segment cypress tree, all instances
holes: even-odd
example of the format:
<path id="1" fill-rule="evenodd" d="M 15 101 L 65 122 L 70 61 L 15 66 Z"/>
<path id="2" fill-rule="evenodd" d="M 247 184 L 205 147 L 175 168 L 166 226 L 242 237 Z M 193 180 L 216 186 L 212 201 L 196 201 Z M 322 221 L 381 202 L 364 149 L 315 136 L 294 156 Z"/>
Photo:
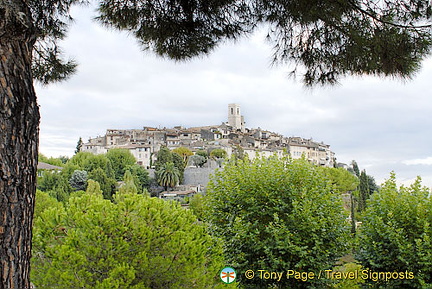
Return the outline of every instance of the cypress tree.
<path id="1" fill-rule="evenodd" d="M 354 159 L 351 164 L 352 164 L 352 167 L 354 172 L 357 177 L 360 177 L 360 173 L 358 165 L 356 161 Z"/>
<path id="2" fill-rule="evenodd" d="M 79 153 L 79 151 L 80 153 L 82 148 L 83 142 L 81 137 L 80 137 L 77 143 L 76 150 L 75 149 L 75 154 Z"/>
<path id="3" fill-rule="evenodd" d="M 369 197 L 370 193 L 369 186 L 368 178 L 365 170 L 363 170 L 360 174 L 360 178 L 359 190 L 360 194 L 359 199 L 358 209 L 360 212 L 364 210 L 366 207 L 366 201 Z"/>

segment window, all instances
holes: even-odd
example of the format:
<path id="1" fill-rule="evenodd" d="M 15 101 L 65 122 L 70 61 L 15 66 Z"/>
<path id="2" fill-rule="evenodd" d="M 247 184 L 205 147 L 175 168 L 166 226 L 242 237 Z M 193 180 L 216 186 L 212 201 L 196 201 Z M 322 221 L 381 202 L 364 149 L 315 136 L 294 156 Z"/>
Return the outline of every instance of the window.
<path id="1" fill-rule="evenodd" d="M 233 116 L 234 112 L 234 109 L 232 107 L 231 109 L 231 113 Z"/>

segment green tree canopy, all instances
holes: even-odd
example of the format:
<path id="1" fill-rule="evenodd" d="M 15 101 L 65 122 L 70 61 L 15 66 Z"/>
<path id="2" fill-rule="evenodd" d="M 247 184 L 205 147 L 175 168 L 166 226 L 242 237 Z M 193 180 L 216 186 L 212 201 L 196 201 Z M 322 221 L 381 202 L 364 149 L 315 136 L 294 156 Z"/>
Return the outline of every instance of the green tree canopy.
<path id="1" fill-rule="evenodd" d="M 223 149 L 218 148 L 220 149 L 215 149 L 210 152 L 210 157 L 216 160 L 217 159 L 223 159 L 227 157 L 227 152 Z"/>
<path id="2" fill-rule="evenodd" d="M 127 167 L 126 170 L 131 172 L 135 184 L 139 192 L 142 192 L 147 189 L 150 185 L 150 177 L 148 171 L 144 167 L 137 164 L 130 166 Z"/>
<path id="3" fill-rule="evenodd" d="M 134 179 L 130 171 L 128 170 L 127 170 L 124 175 L 123 179 L 123 183 L 119 190 L 119 192 L 120 194 L 129 193 L 137 194 L 138 192 L 137 186 L 135 184 Z"/>
<path id="4" fill-rule="evenodd" d="M 118 181 L 122 180 L 123 177 L 125 173 L 127 167 L 133 165 L 137 162 L 135 158 L 129 150 L 117 148 L 112 148 L 114 149 L 110 149 L 106 154 L 106 157 L 110 160 L 112 168 L 113 169 L 116 180 Z"/>
<path id="5" fill-rule="evenodd" d="M 161 146 L 161 147 L 157 155 L 157 159 L 155 163 L 156 175 L 156 179 L 159 184 L 160 182 L 160 177 L 159 173 L 164 166 L 168 163 L 173 163 L 177 170 L 178 170 L 179 176 L 179 184 L 183 181 L 185 166 L 184 160 L 178 153 L 172 152 L 169 148 L 165 146 Z"/>
<path id="6" fill-rule="evenodd" d="M 63 170 L 58 174 L 51 174 L 47 173 L 38 179 L 38 188 L 43 191 L 49 191 L 50 195 L 55 197 L 59 200 L 65 201 L 72 190 L 69 185 L 69 181 L 72 177 L 75 171 L 84 171 L 88 172 L 87 178 L 98 182 L 103 192 L 103 196 L 108 199 L 111 199 L 117 184 L 115 177 L 115 172 L 111 165 L 113 160 L 116 167 L 117 175 L 123 171 L 129 170 L 139 191 L 142 192 L 150 185 L 150 178 L 146 169 L 135 163 L 133 156 L 127 150 L 123 151 L 118 151 L 114 150 L 110 155 L 104 154 L 95 155 L 88 152 L 80 152 L 73 156 L 64 166 Z M 74 184 L 81 189 L 85 189 L 85 187 Z M 119 180 L 123 180 L 124 172 L 123 175 Z"/>
<path id="7" fill-rule="evenodd" d="M 360 172 L 357 162 L 354 160 L 352 160 L 351 164 L 353 171 L 357 177 L 360 177 Z"/>
<path id="8" fill-rule="evenodd" d="M 205 150 L 201 149 L 201 150 L 196 151 L 195 155 L 198 155 L 204 157 L 207 161 L 208 157 L 208 152 Z"/>
<path id="9" fill-rule="evenodd" d="M 214 160 L 215 160 L 219 167 L 222 167 L 222 165 L 225 159 L 227 159 L 228 155 L 228 153 L 223 149 L 218 148 L 220 149 L 215 149 L 210 152 L 210 158 Z"/>
<path id="10" fill-rule="evenodd" d="M 85 169 L 89 161 L 95 158 L 95 157 L 96 156 L 89 152 L 79 152 L 75 154 L 68 162 L 69 165 L 75 165 L 81 168 L 81 169 Z"/>
<path id="11" fill-rule="evenodd" d="M 189 157 L 193 155 L 193 152 L 189 149 L 185 147 L 180 147 L 176 148 L 171 152 L 176 153 L 182 157 L 184 165 L 184 167 L 186 167 L 189 159 Z"/>
<path id="12" fill-rule="evenodd" d="M 169 148 L 165 146 L 161 146 L 157 154 L 155 164 L 155 168 L 157 172 L 165 163 L 173 162 L 173 159 L 172 154 Z"/>
<path id="13" fill-rule="evenodd" d="M 306 272 L 318 272 L 332 267 L 335 258 L 345 253 L 348 246 L 349 225 L 346 221 L 346 215 L 343 209 L 340 195 L 334 194 L 326 178 L 318 168 L 304 160 L 279 159 L 275 156 L 268 159 L 259 158 L 249 161 L 228 162 L 223 170 L 218 171 L 210 181 L 205 198 L 205 220 L 209 223 L 213 233 L 224 240 L 227 259 L 240 276 L 240 284 L 246 288 L 265 288 L 273 286 L 284 288 L 324 288 L 323 280 L 312 280 L 305 282 L 293 279 L 271 280 L 263 280 L 258 277 L 249 280 L 243 277 L 246 270 L 258 270 L 262 269 L 274 272 L 282 272 L 288 269 Z"/>
<path id="14" fill-rule="evenodd" d="M 56 209 L 60 210 L 63 209 L 63 204 L 61 203 L 56 199 L 50 196 L 49 195 L 48 193 L 37 190 L 36 193 L 36 202 L 34 214 L 35 217 L 40 216 L 44 210 L 49 209 Z"/>
<path id="15" fill-rule="evenodd" d="M 38 177 L 37 188 L 43 191 L 47 191 L 52 190 L 56 188 L 59 182 L 62 177 L 58 172 L 54 171 L 45 171 L 41 177 Z"/>
<path id="16" fill-rule="evenodd" d="M 177 169 L 179 172 L 179 183 L 182 183 L 184 179 L 184 176 L 185 164 L 182 157 L 176 153 L 172 153 L 172 157 L 174 165 Z"/>
<path id="17" fill-rule="evenodd" d="M 343 168 L 334 168 L 322 167 L 321 169 L 325 175 L 326 175 L 330 182 L 333 187 L 333 190 L 338 193 L 345 193 L 356 190 L 359 183 L 359 179 L 355 175 L 351 173 L 347 170 Z"/>
<path id="18" fill-rule="evenodd" d="M 80 170 L 75 170 L 70 179 L 69 178 L 69 183 L 74 190 L 85 190 L 87 186 L 88 173 L 86 171 Z"/>
<path id="19" fill-rule="evenodd" d="M 359 181 L 360 181 L 359 186 L 359 200 L 358 205 L 359 203 L 358 209 L 359 211 L 363 211 L 366 207 L 366 202 L 369 198 L 371 193 L 372 193 L 369 187 L 369 180 L 368 178 L 365 170 L 362 170 L 360 174 Z"/>
<path id="20" fill-rule="evenodd" d="M 152 198 L 126 191 L 116 195 L 113 202 L 104 199 L 96 181 L 90 181 L 87 193 L 71 197 L 67 206 L 46 207 L 47 200 L 37 200 L 37 214 L 34 225 L 34 240 L 32 264 L 32 281 L 37 288 L 93 288 L 97 289 L 134 288 L 215 288 L 222 284 L 218 278 L 219 271 L 224 266 L 220 244 L 206 232 L 205 227 L 197 222 L 196 217 L 189 211 L 182 208 L 174 202 L 167 202 L 156 198 Z M 44 210 L 38 207 L 45 206 Z"/>
<path id="21" fill-rule="evenodd" d="M 88 152 L 79 152 L 70 159 L 63 166 L 63 170 L 59 173 L 50 173 L 46 172 L 42 176 L 38 178 L 38 188 L 43 191 L 48 192 L 60 201 L 66 201 L 72 191 L 69 181 L 76 170 L 88 172 L 88 178 L 97 181 L 100 185 L 104 193 L 104 197 L 110 199 L 115 191 L 116 181 L 114 176 L 114 172 L 111 165 L 111 161 L 107 158 L 105 154 L 95 155 Z M 60 159 L 54 159 L 59 163 Z"/>
<path id="22" fill-rule="evenodd" d="M 75 154 L 79 153 L 79 151 L 80 153 L 83 145 L 83 143 L 82 138 L 80 137 L 77 143 L 76 150 L 75 149 Z"/>
<path id="23" fill-rule="evenodd" d="M 189 203 L 189 209 L 196 215 L 199 220 L 202 220 L 204 215 L 205 215 L 204 200 L 205 198 L 203 194 L 201 193 L 197 193 L 190 198 Z"/>
<path id="24" fill-rule="evenodd" d="M 203 165 L 207 162 L 206 158 L 200 155 L 194 154 L 196 155 L 191 156 L 189 159 L 192 165 L 196 166 L 197 168 L 199 167 L 203 167 Z"/>
<path id="25" fill-rule="evenodd" d="M 104 198 L 108 199 L 112 199 L 112 196 L 115 192 L 116 185 L 117 183 L 115 179 L 111 178 L 108 177 L 106 173 L 103 169 L 98 167 L 98 168 L 91 170 L 89 174 L 88 175 L 88 179 L 91 180 L 98 182 L 103 193 Z"/>
<path id="26" fill-rule="evenodd" d="M 51 157 L 49 158 L 44 155 L 40 153 L 38 155 L 38 162 L 42 162 L 47 163 L 53 165 L 62 167 L 64 164 L 60 158 L 55 158 Z"/>
<path id="27" fill-rule="evenodd" d="M 393 172 L 390 177 L 382 186 L 379 192 L 372 195 L 368 203 L 362 225 L 359 231 L 359 248 L 356 260 L 360 261 L 364 267 L 376 272 L 404 272 L 404 278 L 393 278 L 386 282 L 382 279 L 376 282 L 368 279 L 370 288 L 431 288 L 432 284 L 432 202 L 429 189 L 421 186 L 421 179 L 419 178 L 409 187 L 402 186 L 398 188 L 395 175 Z M 411 272 L 413 275 L 406 276 L 405 272 Z"/>
<path id="28" fill-rule="evenodd" d="M 114 178 L 115 176 L 114 171 L 112 168 L 111 160 L 108 158 L 106 154 L 93 155 L 93 153 L 91 156 L 87 157 L 83 163 L 81 165 L 82 169 L 87 171 L 90 172 L 98 168 L 103 169 L 107 176 L 107 177 Z"/>

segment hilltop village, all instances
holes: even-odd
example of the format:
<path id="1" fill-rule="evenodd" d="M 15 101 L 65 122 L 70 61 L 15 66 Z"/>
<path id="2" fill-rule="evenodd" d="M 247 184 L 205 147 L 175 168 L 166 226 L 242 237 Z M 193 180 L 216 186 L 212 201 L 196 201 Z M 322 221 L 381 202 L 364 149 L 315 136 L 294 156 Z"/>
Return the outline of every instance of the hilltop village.
<path id="1" fill-rule="evenodd" d="M 259 128 L 254 129 L 246 128 L 244 118 L 241 113 L 241 108 L 239 104 L 228 104 L 228 121 L 218 125 L 185 128 L 180 126 L 165 128 L 143 127 L 143 129 L 108 129 L 105 135 L 92 138 L 82 146 L 81 150 L 97 154 L 102 154 L 113 148 L 122 148 L 127 149 L 135 156 L 138 164 L 150 170 L 162 145 L 172 149 L 184 146 L 194 152 L 201 150 L 211 151 L 215 149 L 224 149 L 230 157 L 234 150 L 241 148 L 251 160 L 257 156 L 270 156 L 276 154 L 281 156 L 287 151 L 293 159 L 301 158 L 303 154 L 311 162 L 317 165 L 329 167 L 334 166 L 335 155 L 330 149 L 330 145 L 299 137 L 288 137 Z"/>

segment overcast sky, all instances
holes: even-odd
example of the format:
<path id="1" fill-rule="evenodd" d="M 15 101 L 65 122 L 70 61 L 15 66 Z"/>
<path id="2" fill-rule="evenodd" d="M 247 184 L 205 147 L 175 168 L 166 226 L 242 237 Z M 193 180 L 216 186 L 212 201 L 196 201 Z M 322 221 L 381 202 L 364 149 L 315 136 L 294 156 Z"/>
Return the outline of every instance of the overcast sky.
<path id="1" fill-rule="evenodd" d="M 406 184 L 420 174 L 425 185 L 432 186 L 432 95 L 431 91 L 432 71 L 432 60 L 424 61 L 422 69 L 413 80 L 406 82 L 397 80 L 368 77 L 342 79 L 340 85 L 334 87 L 305 89 L 299 77 L 296 81 L 287 77 L 291 67 L 270 67 L 271 49 L 265 42 L 263 32 L 234 43 L 228 43 L 220 47 L 209 56 L 183 63 L 177 63 L 159 58 L 141 50 L 135 39 L 127 34 L 108 30 L 91 20 L 95 14 L 91 8 L 76 8 L 73 14 L 76 21 L 71 27 L 68 36 L 61 44 L 65 54 L 75 59 L 79 64 L 77 73 L 66 82 L 43 87 L 36 85 L 41 112 L 40 141 L 40 151 L 47 156 L 73 155 L 79 136 L 85 141 L 90 137 L 102 136 L 108 128 L 139 129 L 144 126 L 171 127 L 178 125 L 188 127 L 219 124 L 227 120 L 227 104 L 239 103 L 248 128 L 258 127 L 288 136 L 300 136 L 329 144 L 340 162 L 349 163 L 354 160 L 380 183 L 386 179 L 391 171 L 395 171 L 399 181 Z"/>

